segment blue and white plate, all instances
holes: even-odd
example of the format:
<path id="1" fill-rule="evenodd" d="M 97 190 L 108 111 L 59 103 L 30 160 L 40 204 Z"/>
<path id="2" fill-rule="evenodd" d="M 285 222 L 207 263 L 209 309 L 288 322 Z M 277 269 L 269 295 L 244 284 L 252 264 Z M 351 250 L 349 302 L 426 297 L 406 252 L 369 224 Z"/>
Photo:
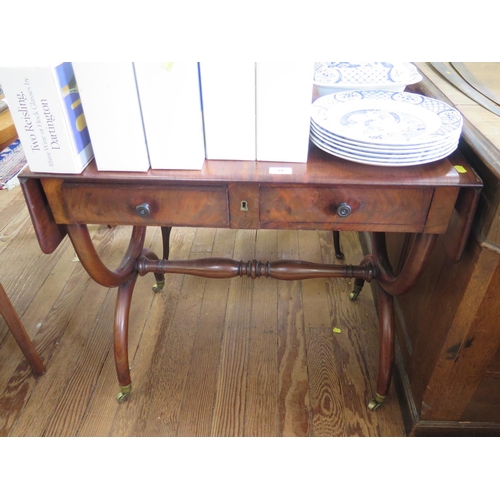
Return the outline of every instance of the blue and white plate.
<path id="1" fill-rule="evenodd" d="M 426 145 L 459 138 L 463 123 L 462 115 L 454 108 L 441 101 L 418 94 L 380 90 L 338 92 L 321 97 L 312 104 L 311 120 L 332 136 L 346 139 L 357 143 L 392 146 L 403 146 Z"/>
<path id="2" fill-rule="evenodd" d="M 335 156 L 358 163 L 376 166 L 395 167 L 416 166 L 421 165 L 439 160 L 448 156 L 455 150 L 457 146 L 453 145 L 437 154 L 437 153 L 430 155 L 423 155 L 419 157 L 407 158 L 394 158 L 390 157 L 384 158 L 378 158 L 371 156 L 366 156 L 348 152 L 342 150 L 337 147 L 333 147 L 314 135 L 312 133 L 310 137 L 312 143 L 324 151 Z"/>
<path id="3" fill-rule="evenodd" d="M 385 154 L 398 155 L 405 158 L 407 155 L 427 153 L 444 149 L 453 144 L 456 144 L 458 140 L 456 137 L 447 138 L 442 141 L 438 141 L 429 143 L 406 146 L 392 146 L 381 144 L 368 144 L 350 140 L 331 134 L 311 120 L 310 133 L 333 144 L 356 151 L 369 153 L 376 156 Z"/>
<path id="4" fill-rule="evenodd" d="M 419 82 L 422 78 L 416 66 L 409 62 L 316 62 L 315 67 L 313 81 L 319 95 L 321 96 L 341 91 L 352 90 L 387 90 L 400 92 L 405 90 L 406 86 Z"/>
<path id="5" fill-rule="evenodd" d="M 422 78 L 415 65 L 409 62 L 316 62 L 315 67 L 313 83 L 318 85 L 335 86 L 335 85 L 344 86 L 348 85 L 365 86 L 372 89 L 374 85 L 392 83 L 407 85 L 413 84 L 419 82 Z"/>
<path id="6" fill-rule="evenodd" d="M 310 133 L 314 138 L 323 143 L 333 151 L 337 151 L 366 159 L 370 158 L 381 161 L 387 160 L 405 162 L 425 158 L 433 158 L 456 148 L 458 144 L 458 140 L 447 141 L 436 145 L 432 143 L 424 148 L 420 148 L 415 150 L 407 150 L 403 151 L 389 148 L 381 149 L 375 149 L 369 146 L 358 145 L 335 139 L 335 138 L 324 133 L 311 122 L 311 129 Z"/>

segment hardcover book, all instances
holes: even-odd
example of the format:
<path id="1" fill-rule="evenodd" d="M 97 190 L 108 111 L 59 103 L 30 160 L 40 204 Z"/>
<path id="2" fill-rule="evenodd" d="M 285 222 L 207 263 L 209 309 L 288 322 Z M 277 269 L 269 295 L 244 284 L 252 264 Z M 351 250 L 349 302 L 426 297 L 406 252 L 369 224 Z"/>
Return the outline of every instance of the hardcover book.
<path id="1" fill-rule="evenodd" d="M 307 162 L 309 143 L 310 120 L 313 89 L 314 63 L 258 62 L 256 66 L 256 98 L 257 110 L 256 114 L 257 150 L 257 160 L 264 161 L 289 162 L 296 162 L 303 163 Z"/>
<path id="2" fill-rule="evenodd" d="M 35 172 L 54 173 L 81 173 L 93 157 L 93 150 L 75 78 L 73 67 L 69 61 L 63 63 L 29 66 L 0 67 L 0 79 L 18 135 L 31 170 Z"/>
<path id="3" fill-rule="evenodd" d="M 135 62 L 134 66 L 148 149 L 152 169 L 176 169 L 201 170 L 205 160 L 205 153 L 203 123 L 200 95 L 198 63 L 194 62 Z"/>
<path id="4" fill-rule="evenodd" d="M 206 159 L 222 160 L 249 160 L 254 161 L 256 157 L 255 108 L 255 62 L 239 62 L 210 63 L 200 62 L 200 73 L 205 134 Z"/>
<path id="5" fill-rule="evenodd" d="M 74 62 L 73 66 L 94 151 L 97 169 L 103 171 L 135 171 L 144 172 L 148 170 L 150 165 L 139 101 L 133 63 L 129 62 Z"/>

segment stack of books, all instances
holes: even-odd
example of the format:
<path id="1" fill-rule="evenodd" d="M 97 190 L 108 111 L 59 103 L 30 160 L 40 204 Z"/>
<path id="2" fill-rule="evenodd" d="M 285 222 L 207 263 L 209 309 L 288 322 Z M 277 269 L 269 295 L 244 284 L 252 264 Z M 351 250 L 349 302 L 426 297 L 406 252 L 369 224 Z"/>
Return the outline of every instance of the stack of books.
<path id="1" fill-rule="evenodd" d="M 307 163 L 314 63 L 264 63 L 242 62 L 212 63 L 144 62 L 126 63 L 71 63 L 67 62 L 43 66 L 0 68 L 0 80 L 12 109 L 13 118 L 31 170 L 35 172 L 66 173 L 80 173 L 94 157 L 98 171 L 144 171 L 150 169 L 202 169 L 206 159 Z"/>
<path id="2" fill-rule="evenodd" d="M 314 63 L 285 63 L 275 62 L 267 63 L 233 62 L 229 63 L 200 63 L 200 75 L 205 129 L 206 159 L 233 160 L 250 160 L 280 162 L 307 162 L 309 140 L 310 110 L 313 90 L 312 77 L 314 69 Z"/>

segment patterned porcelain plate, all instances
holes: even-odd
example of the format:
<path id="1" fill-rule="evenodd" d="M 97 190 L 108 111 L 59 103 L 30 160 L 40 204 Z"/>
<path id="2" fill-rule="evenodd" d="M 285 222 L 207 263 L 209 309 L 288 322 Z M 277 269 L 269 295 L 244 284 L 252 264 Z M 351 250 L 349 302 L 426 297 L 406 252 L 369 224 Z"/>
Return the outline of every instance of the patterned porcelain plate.
<path id="1" fill-rule="evenodd" d="M 334 136 L 365 144 L 380 144 L 392 146 L 399 146 L 425 144 L 459 137 L 463 122 L 462 115 L 454 108 L 441 101 L 418 94 L 377 90 L 339 92 L 321 97 L 312 104 L 311 120 Z"/>
<path id="2" fill-rule="evenodd" d="M 367 144 L 348 140 L 332 134 L 318 126 L 315 122 L 311 121 L 310 133 L 330 144 L 336 145 L 340 148 L 358 152 L 368 153 L 374 156 L 386 155 L 406 157 L 409 155 L 420 155 L 445 149 L 458 142 L 458 137 L 453 136 L 442 141 L 408 146 L 391 146 L 375 144 Z"/>
<path id="3" fill-rule="evenodd" d="M 396 159 L 390 158 L 379 158 L 367 157 L 342 151 L 337 148 L 331 146 L 315 136 L 312 133 L 310 136 L 311 142 L 324 151 L 337 157 L 359 163 L 376 166 L 398 167 L 413 166 L 421 165 L 439 160 L 448 156 L 457 148 L 456 144 L 452 146 L 447 150 L 442 151 L 440 154 L 436 154 L 429 156 L 422 156 L 418 158 L 411 158 L 407 159 L 401 158 Z"/>
<path id="4" fill-rule="evenodd" d="M 342 87 L 351 86 L 371 88 L 375 85 L 390 83 L 408 85 L 421 81 L 422 77 L 413 63 L 406 62 L 315 62 L 314 84 L 324 86 L 338 86 Z"/>
<path id="5" fill-rule="evenodd" d="M 331 137 L 326 135 L 312 125 L 311 130 L 311 135 L 332 149 L 343 153 L 362 158 L 371 158 L 379 160 L 393 160 L 398 162 L 412 160 L 417 160 L 423 158 L 429 158 L 439 156 L 443 153 L 456 149 L 458 145 L 458 141 L 456 140 L 439 143 L 439 147 L 424 147 L 417 150 L 397 151 L 393 149 L 377 150 L 370 148 L 359 147 L 337 141 Z"/>

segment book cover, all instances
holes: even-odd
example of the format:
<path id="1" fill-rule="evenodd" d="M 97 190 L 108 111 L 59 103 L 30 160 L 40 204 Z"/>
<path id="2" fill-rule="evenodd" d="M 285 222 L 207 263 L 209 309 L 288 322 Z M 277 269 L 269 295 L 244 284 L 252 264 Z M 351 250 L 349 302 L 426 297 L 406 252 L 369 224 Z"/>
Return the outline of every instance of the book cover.
<path id="1" fill-rule="evenodd" d="M 84 113 L 78 88 L 76 84 L 76 80 L 73 68 L 71 63 L 67 62 L 60 65 L 56 66 L 55 70 L 59 83 L 63 100 L 67 114 L 69 118 L 68 123 L 70 127 L 75 144 L 76 149 L 79 155 L 84 154 L 85 149 L 91 144 L 90 137 Z"/>
<path id="2" fill-rule="evenodd" d="M 22 169 L 26 166 L 27 162 L 20 140 L 18 139 L 0 152 L 0 189 L 11 189 L 19 185 L 18 175 Z"/>
<path id="3" fill-rule="evenodd" d="M 256 66 L 256 106 L 257 160 L 262 161 L 291 162 L 306 163 L 308 156 L 311 106 L 313 89 L 314 63 L 292 62 L 258 62 Z"/>
<path id="4" fill-rule="evenodd" d="M 135 62 L 134 65 L 143 120 L 150 160 L 152 169 L 176 169 L 201 170 L 205 160 L 205 153 L 203 123 L 200 95 L 198 62 Z"/>
<path id="5" fill-rule="evenodd" d="M 78 90 L 74 83 L 74 73 L 71 63 L 65 62 L 34 66 L 17 66 L 0 68 L 0 77 L 13 120 L 32 172 L 59 173 L 80 173 L 87 165 L 93 157 L 92 146 L 79 98 Z"/>
<path id="6" fill-rule="evenodd" d="M 78 88 L 95 156 L 97 169 L 104 171 L 133 171 L 144 172 L 148 170 L 150 165 L 139 100 L 134 69 L 132 62 L 74 62 L 73 64 Z"/>
<path id="7" fill-rule="evenodd" d="M 256 160 L 255 107 L 255 62 L 230 62 L 218 63 L 200 63 L 200 77 L 201 83 L 206 155 L 207 159 L 228 160 Z"/>

